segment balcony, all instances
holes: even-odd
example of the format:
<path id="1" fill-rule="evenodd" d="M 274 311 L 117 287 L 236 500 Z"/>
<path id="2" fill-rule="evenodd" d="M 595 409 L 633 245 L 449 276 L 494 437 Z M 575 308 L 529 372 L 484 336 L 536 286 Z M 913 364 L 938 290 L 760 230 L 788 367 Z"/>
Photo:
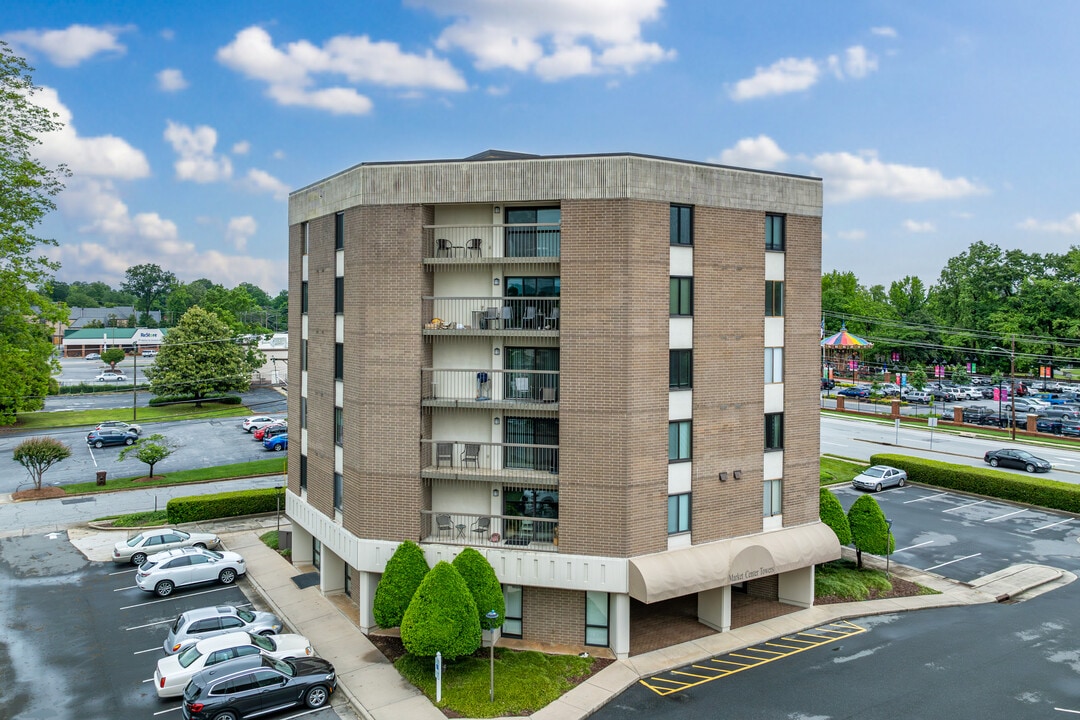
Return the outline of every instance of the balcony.
<path id="1" fill-rule="evenodd" d="M 422 297 L 423 331 L 425 335 L 484 335 L 557 337 L 561 318 L 560 301 L 559 297 Z"/>
<path id="2" fill-rule="evenodd" d="M 421 542 L 468 546 L 514 549 L 519 548 L 535 551 L 558 552 L 558 519 L 516 516 L 449 513 L 421 510 Z"/>
<path id="3" fill-rule="evenodd" d="M 525 481 L 532 485 L 557 485 L 559 466 L 559 445 L 454 441 L 446 440 L 422 440 L 422 478 L 438 479 L 499 482 L 504 480 Z"/>
<path id="4" fill-rule="evenodd" d="M 560 224 L 532 224 L 495 225 L 435 225 L 423 226 L 425 264 L 504 264 L 509 262 L 525 264 L 544 263 L 558 263 L 560 254 L 561 228 Z"/>
<path id="5" fill-rule="evenodd" d="M 423 407 L 482 407 L 504 409 L 530 408 L 557 411 L 559 392 L 559 371 L 479 368 L 471 369 L 451 369 L 421 368 L 421 399 Z"/>

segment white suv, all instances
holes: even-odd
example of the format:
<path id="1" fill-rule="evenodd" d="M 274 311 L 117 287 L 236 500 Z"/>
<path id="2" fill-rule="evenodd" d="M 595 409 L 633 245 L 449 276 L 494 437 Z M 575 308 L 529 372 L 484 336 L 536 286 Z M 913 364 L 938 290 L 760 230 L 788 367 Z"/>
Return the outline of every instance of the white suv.
<path id="1" fill-rule="evenodd" d="M 268 416 L 252 416 L 244 419 L 241 428 L 249 433 L 253 433 L 256 430 L 279 421 L 281 419 Z"/>
<path id="2" fill-rule="evenodd" d="M 904 397 L 907 402 L 914 403 L 930 404 L 933 400 L 933 395 L 927 391 L 911 390 Z"/>

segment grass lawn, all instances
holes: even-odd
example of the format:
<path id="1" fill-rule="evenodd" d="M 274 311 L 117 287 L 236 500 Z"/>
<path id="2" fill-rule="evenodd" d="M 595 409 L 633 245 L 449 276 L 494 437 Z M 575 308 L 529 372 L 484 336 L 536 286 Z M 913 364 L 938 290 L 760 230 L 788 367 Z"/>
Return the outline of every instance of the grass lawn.
<path id="1" fill-rule="evenodd" d="M 215 417 L 245 417 L 252 412 L 243 405 L 227 404 L 205 401 L 202 408 L 196 408 L 193 403 L 166 405 L 155 407 L 138 407 L 137 412 L 137 420 L 132 420 L 132 408 L 123 408 L 92 410 L 77 410 L 46 412 L 19 413 L 15 424 L 9 427 L 16 430 L 34 430 L 93 425 L 106 420 L 116 420 L 140 424 L 161 421 L 210 418 Z"/>
<path id="2" fill-rule="evenodd" d="M 860 601 L 891 597 L 940 594 L 937 591 L 900 578 L 894 575 L 890 577 L 884 571 L 867 567 L 857 568 L 854 561 L 845 558 L 816 566 L 815 574 L 815 597 L 817 603 Z"/>
<path id="3" fill-rule="evenodd" d="M 823 456 L 819 459 L 820 465 L 820 484 L 824 486 L 841 483 L 848 483 L 864 469 L 869 465 L 865 462 L 854 461 L 834 456 Z"/>
<path id="4" fill-rule="evenodd" d="M 109 478 L 105 487 L 99 486 L 94 482 L 81 483 L 57 486 L 70 495 L 76 495 L 99 492 L 107 492 L 124 489 L 174 485 L 197 482 L 284 473 L 285 469 L 285 459 L 281 457 L 191 470 L 178 471 L 160 475 L 155 475 L 153 479 L 148 479 L 145 474 L 140 476 L 117 479 Z"/>

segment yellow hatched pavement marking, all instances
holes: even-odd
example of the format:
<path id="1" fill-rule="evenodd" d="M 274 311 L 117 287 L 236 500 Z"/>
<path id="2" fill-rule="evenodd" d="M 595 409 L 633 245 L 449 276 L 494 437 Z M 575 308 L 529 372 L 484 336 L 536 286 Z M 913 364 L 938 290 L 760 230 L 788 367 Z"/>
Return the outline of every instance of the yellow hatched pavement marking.
<path id="1" fill-rule="evenodd" d="M 734 666 L 733 668 L 716 668 L 713 675 L 703 675 L 681 670 L 672 670 L 663 674 L 638 681 L 643 685 L 659 695 L 666 696 L 679 692 L 796 654 L 868 631 L 848 621 L 839 621 L 779 639 L 792 645 L 786 645 L 773 641 L 750 647 L 718 657 L 709 659 L 709 663 Z M 707 671 L 714 669 L 695 664 L 684 667 Z M 740 662 L 724 658 L 740 658 L 751 662 Z M 678 678 L 695 678 L 695 680 L 684 680 Z M 759 656 L 742 653 L 760 653 Z M 767 648 L 784 648 L 779 650 Z"/>

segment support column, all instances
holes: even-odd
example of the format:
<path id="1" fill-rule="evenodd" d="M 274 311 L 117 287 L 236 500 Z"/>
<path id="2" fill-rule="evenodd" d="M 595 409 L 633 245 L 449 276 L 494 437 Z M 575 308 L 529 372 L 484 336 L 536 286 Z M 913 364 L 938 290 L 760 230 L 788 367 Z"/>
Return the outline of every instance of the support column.
<path id="1" fill-rule="evenodd" d="M 381 577 L 380 573 L 360 571 L 358 585 L 356 589 L 356 597 L 359 608 L 359 624 L 362 632 L 368 634 L 377 627 L 373 614 L 373 604 L 376 590 Z"/>
<path id="2" fill-rule="evenodd" d="M 320 591 L 326 595 L 342 592 L 344 588 L 344 576 L 346 564 L 342 558 L 327 548 L 324 542 L 321 557 L 320 582 Z"/>
<path id="3" fill-rule="evenodd" d="M 609 616 L 608 620 L 609 640 L 609 647 L 619 660 L 624 660 L 629 657 L 630 639 L 630 598 L 628 594 L 610 593 L 609 598 Z"/>
<path id="4" fill-rule="evenodd" d="M 801 607 L 813 607 L 814 595 L 814 565 L 779 574 L 778 579 L 778 600 L 784 603 Z"/>
<path id="5" fill-rule="evenodd" d="M 313 560 L 313 536 L 297 522 L 292 523 L 292 551 L 291 558 L 294 565 L 299 565 L 303 564 L 310 565 Z"/>
<path id="6" fill-rule="evenodd" d="M 731 586 L 724 586 L 715 589 L 699 592 L 697 605 L 698 621 L 720 632 L 728 632 L 731 628 Z"/>

